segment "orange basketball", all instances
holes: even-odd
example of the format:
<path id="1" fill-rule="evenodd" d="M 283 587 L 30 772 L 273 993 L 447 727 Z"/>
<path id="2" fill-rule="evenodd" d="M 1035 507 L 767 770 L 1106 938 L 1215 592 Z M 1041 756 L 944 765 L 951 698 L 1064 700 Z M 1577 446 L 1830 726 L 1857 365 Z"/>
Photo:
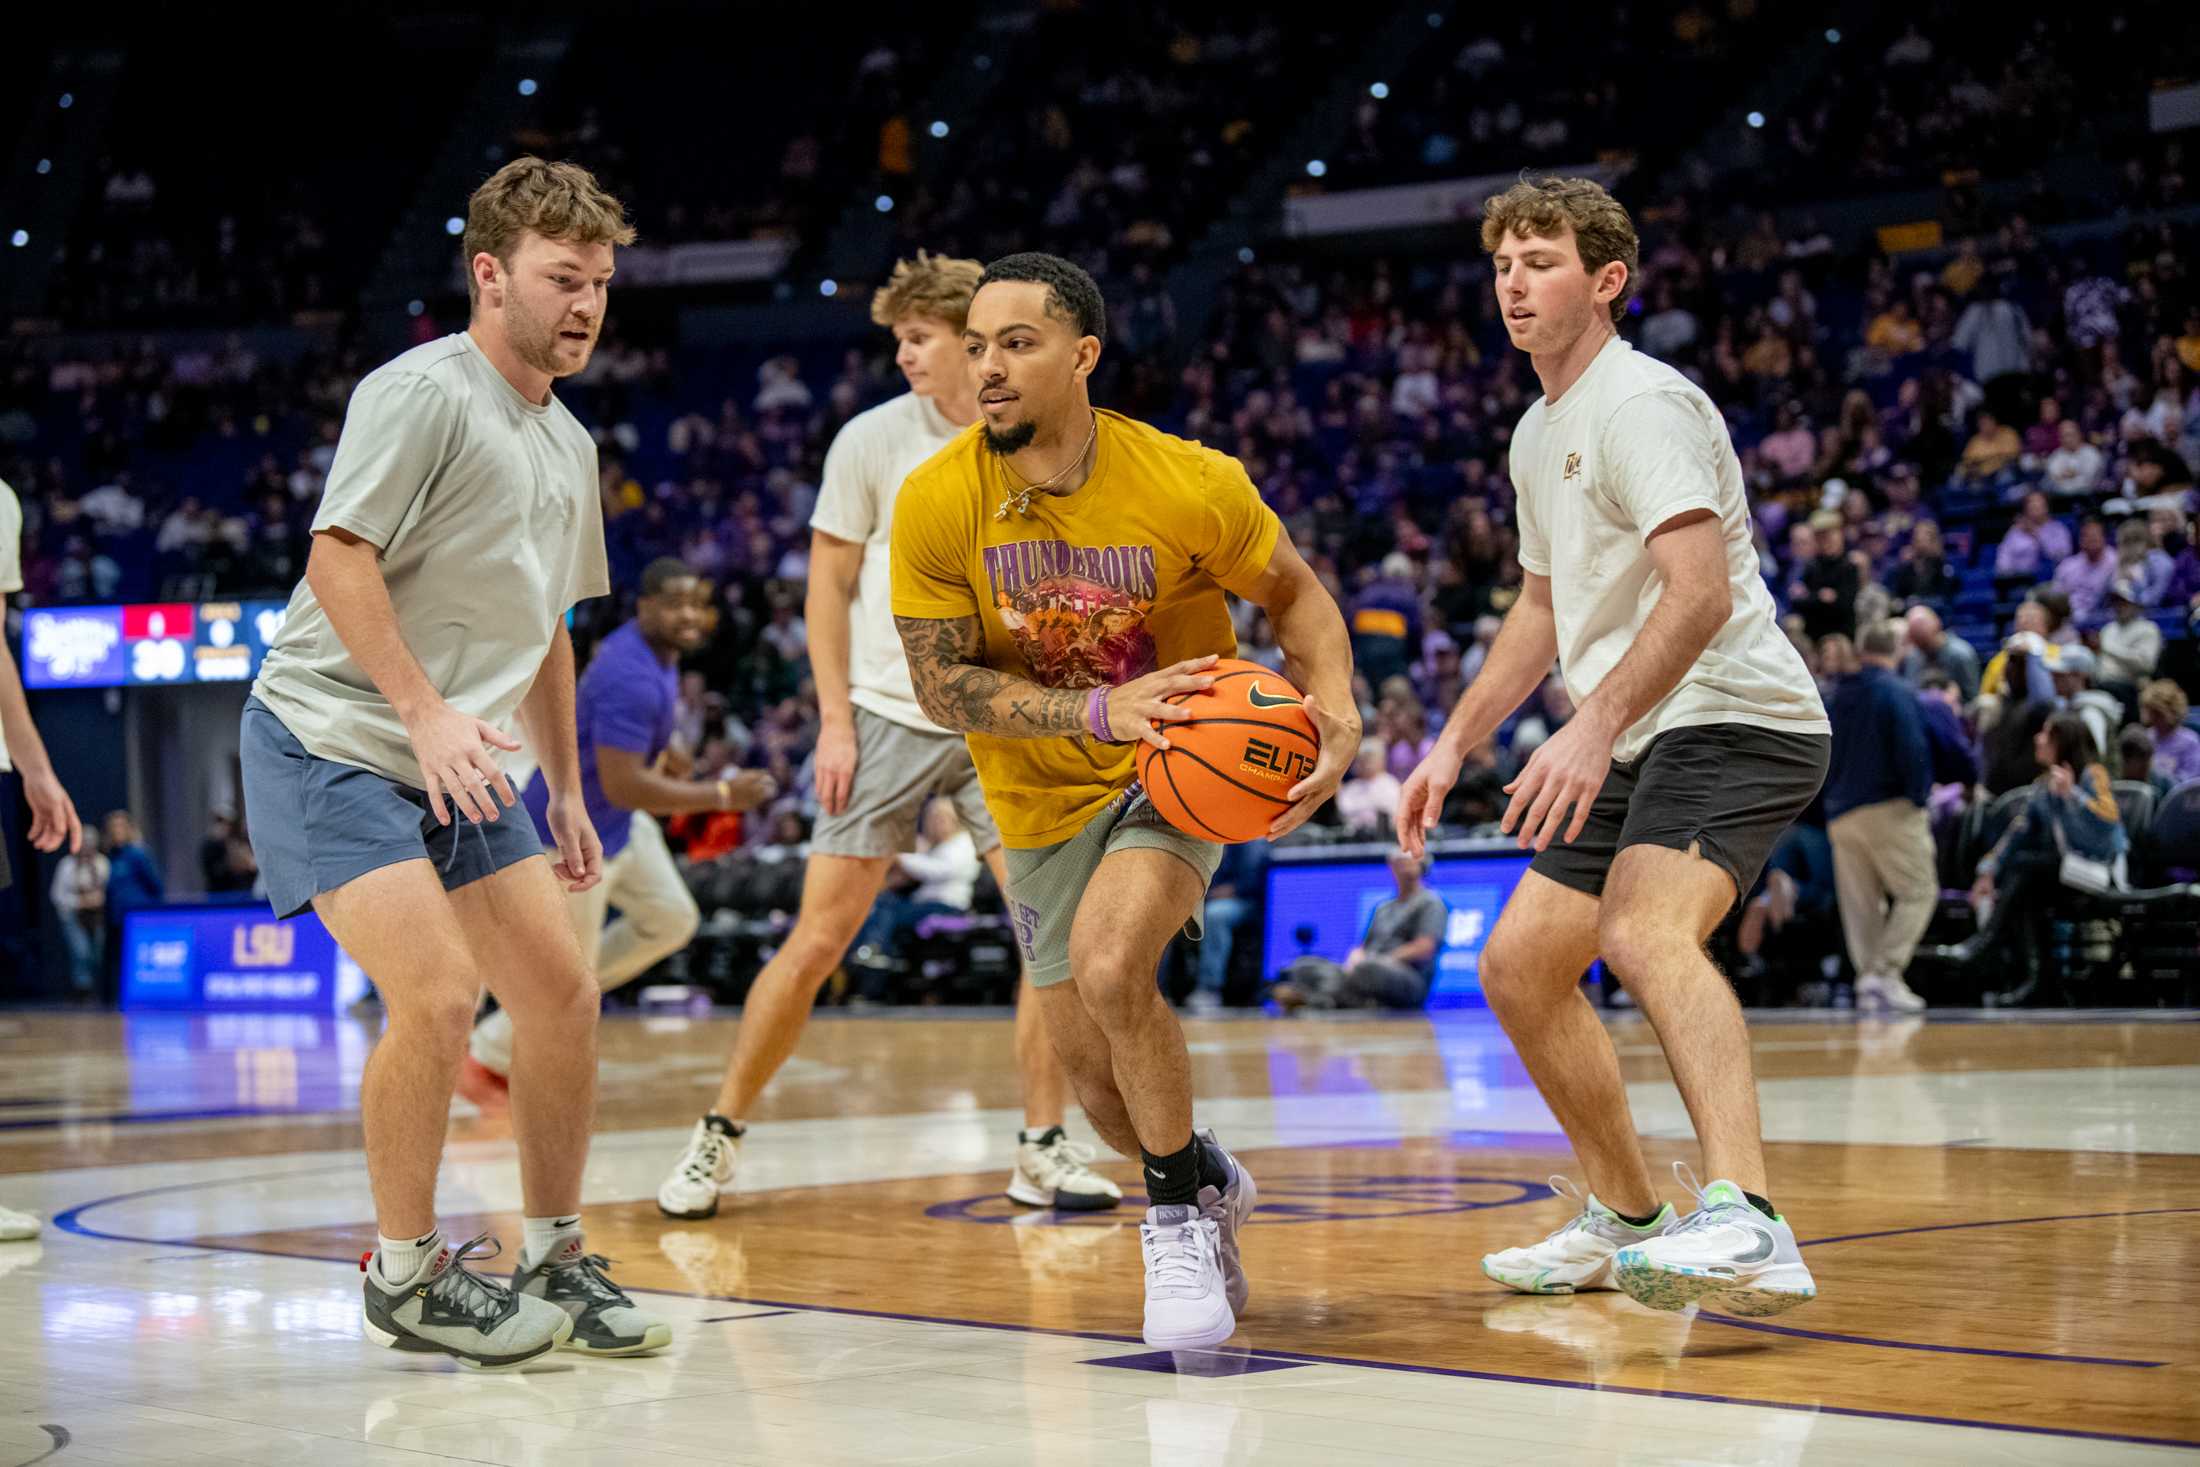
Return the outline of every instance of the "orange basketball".
<path id="1" fill-rule="evenodd" d="M 1313 771 L 1320 748 L 1318 735 L 1303 707 L 1303 695 L 1282 676 L 1256 663 L 1226 658 L 1210 670 L 1215 680 L 1211 690 L 1174 695 L 1168 701 L 1188 707 L 1191 718 L 1163 726 L 1172 747 L 1165 751 L 1143 742 L 1138 747 L 1138 775 L 1152 804 L 1176 829 L 1203 840 L 1231 844 L 1260 839 L 1290 803 L 1286 793 Z"/>

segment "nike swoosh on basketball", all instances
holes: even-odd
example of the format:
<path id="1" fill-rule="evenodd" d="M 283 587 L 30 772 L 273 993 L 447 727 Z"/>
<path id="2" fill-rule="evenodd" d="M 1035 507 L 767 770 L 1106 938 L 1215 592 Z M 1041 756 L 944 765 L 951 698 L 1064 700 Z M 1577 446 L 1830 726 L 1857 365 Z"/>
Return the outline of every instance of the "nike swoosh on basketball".
<path id="1" fill-rule="evenodd" d="M 1286 706 L 1304 706 L 1300 699 L 1263 694 L 1260 683 L 1257 679 L 1251 686 L 1247 694 L 1248 701 L 1252 706 L 1263 709 Z"/>

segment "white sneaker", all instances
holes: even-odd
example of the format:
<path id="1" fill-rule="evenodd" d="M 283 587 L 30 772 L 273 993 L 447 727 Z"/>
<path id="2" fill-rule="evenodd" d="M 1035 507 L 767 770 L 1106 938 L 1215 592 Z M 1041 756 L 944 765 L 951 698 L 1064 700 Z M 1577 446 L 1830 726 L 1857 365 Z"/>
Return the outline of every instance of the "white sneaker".
<path id="1" fill-rule="evenodd" d="M 1722 1312 L 1751 1317 L 1774 1315 L 1808 1302 L 1816 1296 L 1815 1283 L 1802 1259 L 1792 1230 L 1783 1218 L 1766 1215 L 1748 1202 L 1742 1189 L 1730 1181 L 1715 1181 L 1700 1191 L 1685 1163 L 1675 1163 L 1675 1174 L 1698 1200 L 1699 1208 L 1662 1235 L 1622 1249 L 1614 1263 L 1619 1284 L 1633 1300 L 1652 1308 L 1677 1310 L 1704 1299 Z"/>
<path id="2" fill-rule="evenodd" d="M 730 1136 L 712 1128 L 707 1120 L 698 1120 L 683 1153 L 657 1193 L 658 1207 L 666 1216 L 688 1220 L 708 1219 L 717 1213 L 720 1194 L 729 1188 L 737 1166 L 743 1130 Z"/>
<path id="3" fill-rule="evenodd" d="M 39 1237 L 42 1230 L 42 1222 L 35 1216 L 0 1206 L 0 1242 L 27 1241 Z"/>
<path id="4" fill-rule="evenodd" d="M 1182 1204 L 1151 1207 L 1140 1229 L 1146 1280 L 1143 1340 L 1155 1348 L 1194 1349 L 1218 1345 L 1235 1332 L 1236 1321 L 1226 1296 L 1219 1254 L 1219 1224 L 1192 1207 Z"/>
<path id="5" fill-rule="evenodd" d="M 1876 1003 L 1898 1013 L 1918 1013 L 1927 1009 L 1927 1001 L 1910 988 L 1900 975 L 1867 974 L 1859 977 L 1854 988 L 1855 1001 L 1859 1009 Z"/>
<path id="6" fill-rule="evenodd" d="M 1094 1211 L 1112 1208 L 1120 1204 L 1122 1193 L 1119 1186 L 1088 1166 L 1098 1153 L 1091 1146 L 1069 1141 L 1061 1125 L 1048 1128 L 1037 1140 L 1020 1140 L 1017 1166 L 1005 1191 L 1010 1199 L 1023 1205 L 1069 1211 Z"/>
<path id="7" fill-rule="evenodd" d="M 1483 1257 L 1482 1268 L 1488 1277 L 1518 1292 L 1532 1294 L 1566 1294 L 1619 1288 L 1611 1261 L 1624 1248 L 1657 1236 L 1675 1223 L 1676 1214 L 1670 1203 L 1664 1204 L 1650 1224 L 1637 1229 L 1591 1194 L 1584 1194 L 1562 1175 L 1548 1178 L 1553 1190 L 1582 1204 L 1579 1214 L 1537 1244 L 1509 1248 Z"/>
<path id="8" fill-rule="evenodd" d="M 1248 1171 L 1217 1140 L 1212 1129 L 1196 1132 L 1196 1138 L 1217 1151 L 1234 1178 L 1219 1194 L 1212 1186 L 1201 1187 L 1198 1197 L 1201 1212 L 1218 1226 L 1218 1249 L 1228 1302 L 1234 1315 L 1243 1316 L 1249 1297 L 1249 1284 L 1242 1263 L 1238 1233 L 1257 1207 L 1258 1192 Z"/>

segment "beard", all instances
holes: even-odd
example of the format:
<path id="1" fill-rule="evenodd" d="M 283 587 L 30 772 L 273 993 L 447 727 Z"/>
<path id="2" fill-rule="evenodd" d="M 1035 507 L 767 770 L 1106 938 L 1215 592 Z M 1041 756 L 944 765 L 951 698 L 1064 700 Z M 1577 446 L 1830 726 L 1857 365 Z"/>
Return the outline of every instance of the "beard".
<path id="1" fill-rule="evenodd" d="M 563 360 L 558 353 L 560 341 L 559 326 L 533 313 L 523 302 L 515 291 L 507 294 L 504 309 L 506 335 L 514 352 L 527 366 L 556 378 L 571 376 L 585 367 L 590 353 L 584 352 L 578 361 Z"/>
<path id="2" fill-rule="evenodd" d="M 989 424 L 984 428 L 983 433 L 986 448 L 994 455 L 1004 457 L 1018 453 L 1031 446 L 1035 439 L 1037 427 L 1035 422 L 1027 420 L 1002 431 L 996 431 Z"/>

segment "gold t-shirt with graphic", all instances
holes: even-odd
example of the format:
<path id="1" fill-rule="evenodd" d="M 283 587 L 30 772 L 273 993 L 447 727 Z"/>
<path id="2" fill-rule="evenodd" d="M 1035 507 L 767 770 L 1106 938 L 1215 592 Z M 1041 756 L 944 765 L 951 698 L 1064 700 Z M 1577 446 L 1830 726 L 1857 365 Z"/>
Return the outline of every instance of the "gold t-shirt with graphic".
<path id="1" fill-rule="evenodd" d="M 1236 459 L 1114 413 L 1099 410 L 1095 467 L 1087 483 L 1068 496 L 1033 495 L 1029 514 L 996 515 L 1013 481 L 974 424 L 908 477 L 896 504 L 891 537 L 892 607 L 896 616 L 931 619 L 981 618 L 987 665 L 1050 688 L 1083 688 L 1127 682 L 1184 659 L 1235 654 L 1236 639 L 1224 592 L 1252 587 L 1269 562 L 1281 528 Z M 1134 746 L 1068 736 L 1019 739 L 972 733 L 967 739 L 991 811 L 1008 846 L 1027 850 L 1069 839 L 1135 778 Z"/>

